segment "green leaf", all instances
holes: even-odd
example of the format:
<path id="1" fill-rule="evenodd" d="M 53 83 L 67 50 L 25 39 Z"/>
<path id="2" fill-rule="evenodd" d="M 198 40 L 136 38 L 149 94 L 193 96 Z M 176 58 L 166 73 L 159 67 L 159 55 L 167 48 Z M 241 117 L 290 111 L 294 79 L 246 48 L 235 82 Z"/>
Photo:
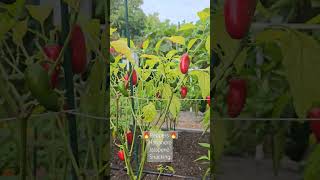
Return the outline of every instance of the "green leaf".
<path id="1" fill-rule="evenodd" d="M 167 38 L 174 43 L 181 44 L 181 45 L 185 45 L 185 38 L 181 36 L 170 36 L 172 37 Z"/>
<path id="2" fill-rule="evenodd" d="M 267 19 L 268 19 L 275 13 L 273 13 L 267 9 L 262 5 L 260 1 L 258 1 L 256 8 L 258 12 L 262 14 L 262 16 L 266 18 Z"/>
<path id="3" fill-rule="evenodd" d="M 11 28 L 13 28 L 15 24 L 15 21 L 7 14 L 2 13 L 1 16 L 2 16 L 0 20 L 0 24 L 4 24 L 6 25 L 1 25 L 0 28 L 0 41 L 3 40 L 3 39 L 7 32 L 11 30 Z"/>
<path id="4" fill-rule="evenodd" d="M 13 30 L 13 39 L 15 43 L 21 45 L 23 42 L 23 38 L 25 35 L 27 31 L 28 19 L 25 19 L 27 20 L 17 22 Z"/>
<path id="5" fill-rule="evenodd" d="M 202 147 L 204 147 L 210 149 L 210 144 L 206 143 L 197 143 Z"/>
<path id="6" fill-rule="evenodd" d="M 135 44 L 134 44 L 133 40 L 130 40 L 130 48 L 135 48 Z M 121 41 L 126 42 L 126 45 L 128 41 L 127 38 L 121 38 L 119 40 Z"/>
<path id="7" fill-rule="evenodd" d="M 148 48 L 150 41 L 149 39 L 148 39 L 144 41 L 143 44 L 143 50 L 146 50 Z"/>
<path id="8" fill-rule="evenodd" d="M 160 61 L 154 60 L 146 60 L 145 67 L 149 66 L 149 70 L 148 68 L 149 71 L 151 69 L 154 68 L 155 64 L 156 64 Z M 151 74 L 151 71 L 150 72 Z"/>
<path id="9" fill-rule="evenodd" d="M 289 102 L 291 97 L 289 93 L 286 93 L 284 94 L 278 98 L 276 102 L 275 103 L 272 113 L 272 117 L 277 118 L 279 118 L 284 109 Z"/>
<path id="10" fill-rule="evenodd" d="M 320 55 L 320 46 L 318 42 L 310 36 L 298 31 L 291 30 L 271 29 L 258 34 L 256 39 L 259 41 L 262 39 L 266 41 L 274 41 L 278 43 L 282 53 L 282 63 L 285 68 L 285 73 L 290 87 L 290 91 L 293 97 L 295 110 L 300 118 L 305 118 L 307 113 L 314 102 L 320 101 L 320 84 L 314 82 L 317 82 L 320 75 L 320 61 L 317 59 Z"/>
<path id="11" fill-rule="evenodd" d="M 201 21 L 205 21 L 209 16 L 210 18 L 210 9 L 209 8 L 205 8 L 205 9 L 197 13 L 197 14 L 199 17 Z"/>
<path id="12" fill-rule="evenodd" d="M 148 123 L 152 122 L 155 118 L 157 114 L 157 112 L 155 106 L 151 101 L 148 105 L 144 106 L 142 110 L 144 116 L 144 120 L 147 124 Z"/>
<path id="13" fill-rule="evenodd" d="M 142 72 L 138 74 L 141 74 L 141 77 L 143 81 L 147 81 L 145 80 L 148 79 L 149 75 L 150 77 L 151 71 L 143 71 L 143 74 Z"/>
<path id="14" fill-rule="evenodd" d="M 187 23 L 182 25 L 181 25 L 180 29 L 177 31 L 183 31 L 187 30 L 194 29 L 196 26 L 191 23 Z"/>
<path id="15" fill-rule="evenodd" d="M 106 108 L 105 103 L 107 97 L 105 88 L 106 86 L 106 69 L 104 65 L 104 61 L 102 60 L 95 59 L 91 70 L 89 75 L 87 85 L 86 83 L 85 91 L 81 94 L 80 101 L 80 110 L 82 113 L 86 113 L 95 116 L 104 116 Z M 82 116 L 83 120 L 88 120 L 83 117 Z"/>
<path id="16" fill-rule="evenodd" d="M 307 21 L 306 24 L 319 24 L 320 22 L 320 14 L 316 16 Z"/>
<path id="17" fill-rule="evenodd" d="M 166 54 L 166 58 L 171 59 L 178 51 L 174 49 L 170 51 Z"/>
<path id="18" fill-rule="evenodd" d="M 247 50 L 248 50 L 246 47 L 245 49 L 240 52 L 240 53 L 236 58 L 234 62 L 234 65 L 236 69 L 237 73 L 240 73 L 247 59 Z"/>
<path id="19" fill-rule="evenodd" d="M 177 118 L 175 117 L 177 117 L 179 112 L 180 112 L 181 103 L 179 98 L 175 95 L 174 94 L 169 108 L 170 113 L 174 116 L 173 117 Z"/>
<path id="20" fill-rule="evenodd" d="M 196 70 L 193 71 L 189 73 L 192 75 L 196 75 L 198 79 L 200 90 L 201 88 L 201 91 L 203 99 L 207 98 L 205 97 L 209 95 L 210 95 L 210 76 L 207 72 Z"/>
<path id="21" fill-rule="evenodd" d="M 96 19 L 92 19 L 89 21 L 83 21 L 83 24 L 82 22 L 81 26 L 84 30 L 89 37 L 88 38 L 92 39 L 88 41 L 88 46 L 90 50 L 95 50 L 95 48 L 99 47 L 99 41 L 98 41 L 100 34 L 100 20 Z"/>
<path id="22" fill-rule="evenodd" d="M 117 29 L 118 28 L 111 28 L 110 26 L 110 36 L 112 36 L 115 31 L 116 33 Z"/>
<path id="23" fill-rule="evenodd" d="M 170 97 L 172 93 L 172 92 L 171 88 L 169 84 L 164 84 L 163 89 L 163 98 L 166 99 L 170 98 Z"/>
<path id="24" fill-rule="evenodd" d="M 195 39 L 191 39 L 188 44 L 188 50 L 190 50 L 197 40 L 200 40 L 197 38 L 193 38 Z"/>
<path id="25" fill-rule="evenodd" d="M 208 156 L 202 156 L 198 158 L 194 161 L 208 160 L 209 161 L 210 160 Z"/>
<path id="26" fill-rule="evenodd" d="M 111 46 L 114 47 L 117 52 L 125 55 L 128 60 L 132 63 L 135 64 L 135 62 L 132 55 L 131 49 L 127 46 L 127 42 L 123 39 L 119 39 L 121 40 L 113 41 L 111 42 Z"/>
<path id="27" fill-rule="evenodd" d="M 2 9 L 2 8 L 7 10 L 9 14 L 17 19 L 20 17 L 24 10 L 25 4 L 26 4 L 25 0 L 17 0 L 13 3 L 9 4 L 0 3 L 0 9 Z"/>
<path id="28" fill-rule="evenodd" d="M 29 12 L 32 17 L 33 18 L 39 22 L 43 25 L 45 20 L 46 20 L 52 11 L 52 7 L 48 6 L 29 5 L 27 5 L 26 8 L 27 8 Z"/>
<path id="29" fill-rule="evenodd" d="M 173 167 L 171 166 L 166 166 L 170 172 L 174 173 L 175 171 Z"/>
<path id="30" fill-rule="evenodd" d="M 304 171 L 304 180 L 316 180 L 320 179 L 320 146 L 318 143 L 314 149 L 310 155 L 309 154 L 308 160 L 306 164 L 306 167 Z"/>
<path id="31" fill-rule="evenodd" d="M 160 57 L 155 55 L 143 54 L 139 57 L 150 59 L 158 62 L 160 61 Z"/>
<path id="32" fill-rule="evenodd" d="M 163 42 L 164 39 L 162 39 L 158 41 L 155 47 L 155 52 L 157 52 L 158 53 L 162 42 Z"/>

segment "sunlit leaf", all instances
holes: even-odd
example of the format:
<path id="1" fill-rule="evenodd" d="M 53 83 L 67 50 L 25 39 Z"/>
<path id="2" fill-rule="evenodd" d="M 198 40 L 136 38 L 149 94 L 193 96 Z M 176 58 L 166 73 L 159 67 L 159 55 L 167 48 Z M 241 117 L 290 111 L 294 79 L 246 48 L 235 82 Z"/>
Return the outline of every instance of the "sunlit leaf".
<path id="1" fill-rule="evenodd" d="M 171 103 L 169 109 L 170 113 L 174 116 L 172 117 L 177 117 L 179 112 L 180 112 L 181 103 L 179 98 L 175 95 L 173 95 Z"/>
<path id="2" fill-rule="evenodd" d="M 21 44 L 23 43 L 23 39 L 27 31 L 28 19 L 25 19 L 27 20 L 17 22 L 13 30 L 13 39 L 16 44 Z"/>
<path id="3" fill-rule="evenodd" d="M 196 75 L 198 79 L 200 90 L 201 88 L 201 91 L 203 99 L 207 98 L 205 97 L 209 95 L 210 95 L 210 76 L 207 72 L 196 70 L 190 72 L 191 75 Z"/>
<path id="4" fill-rule="evenodd" d="M 193 46 L 197 40 L 200 40 L 197 38 L 193 38 L 195 39 L 191 39 L 188 44 L 188 50 L 190 50 Z"/>
<path id="5" fill-rule="evenodd" d="M 189 23 L 181 25 L 180 29 L 177 31 L 183 31 L 187 30 L 194 29 L 196 26 L 191 23 Z"/>
<path id="6" fill-rule="evenodd" d="M 177 44 L 185 45 L 185 38 L 181 36 L 172 36 L 168 38 L 168 39 L 174 43 L 179 43 Z"/>
<path id="7" fill-rule="evenodd" d="M 164 84 L 163 91 L 163 98 L 165 99 L 169 99 L 172 93 L 172 92 L 171 88 L 169 84 Z"/>
<path id="8" fill-rule="evenodd" d="M 199 17 L 201 21 L 205 21 L 209 16 L 210 18 L 210 9 L 209 8 L 205 8 L 205 9 L 197 13 L 197 14 Z"/>
<path id="9" fill-rule="evenodd" d="M 171 59 L 178 51 L 174 49 L 170 51 L 166 54 L 166 58 Z"/>
<path id="10" fill-rule="evenodd" d="M 143 50 L 146 50 L 148 48 L 150 41 L 149 39 L 148 39 L 144 41 L 143 44 Z"/>
<path id="11" fill-rule="evenodd" d="M 155 106 L 151 101 L 150 103 L 142 108 L 142 110 L 144 118 L 144 122 L 148 123 L 152 122 L 155 118 L 157 114 L 157 112 Z"/>
<path id="12" fill-rule="evenodd" d="M 158 41 L 155 47 L 155 52 L 157 52 L 158 54 L 162 41 L 163 43 L 163 39 L 162 39 Z"/>
<path id="13" fill-rule="evenodd" d="M 129 61 L 134 64 L 135 62 L 131 51 L 129 47 L 128 47 L 126 42 L 122 40 L 116 40 L 118 41 L 113 41 L 111 42 L 111 46 L 119 53 L 124 54 Z"/>
<path id="14" fill-rule="evenodd" d="M 118 31 L 117 30 L 117 28 L 110 28 L 110 36 L 112 36 L 114 32 Z"/>
<path id="15" fill-rule="evenodd" d="M 27 8 L 29 12 L 32 17 L 33 18 L 35 19 L 42 24 L 44 23 L 44 22 L 48 17 L 52 11 L 52 7 L 48 6 L 31 5 L 27 5 L 26 8 Z"/>

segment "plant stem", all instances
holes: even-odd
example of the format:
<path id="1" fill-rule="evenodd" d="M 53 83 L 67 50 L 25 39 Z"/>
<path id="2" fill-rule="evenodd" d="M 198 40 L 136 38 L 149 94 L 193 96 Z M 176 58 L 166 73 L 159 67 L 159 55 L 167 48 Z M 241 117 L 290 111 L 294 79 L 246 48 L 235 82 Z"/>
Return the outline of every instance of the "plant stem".
<path id="1" fill-rule="evenodd" d="M 142 143 L 142 158 L 139 169 L 139 173 L 138 180 L 140 180 L 143 172 L 145 161 L 147 153 L 146 148 L 145 150 L 145 146 L 146 142 L 144 140 Z"/>
<path id="2" fill-rule="evenodd" d="M 27 140 L 27 119 L 23 117 L 20 117 L 20 129 L 21 147 L 21 151 L 20 168 L 20 179 L 22 180 L 26 180 L 27 172 L 26 173 L 27 163 L 27 146 L 26 148 Z"/>
<path id="3" fill-rule="evenodd" d="M 69 143 L 68 142 L 65 131 L 64 130 L 62 123 L 60 117 L 57 117 L 57 122 L 61 132 L 62 138 L 63 136 L 64 143 L 66 147 L 67 151 L 69 155 L 70 160 L 71 158 L 72 165 L 78 177 L 80 177 L 80 171 L 72 150 Z"/>
<path id="4" fill-rule="evenodd" d="M 93 166 L 97 173 L 98 169 L 98 166 L 96 157 L 96 153 L 93 141 L 92 140 L 93 136 L 91 127 L 88 121 L 88 118 L 86 118 L 86 124 L 88 131 L 89 145 L 91 153 L 91 155 Z"/>

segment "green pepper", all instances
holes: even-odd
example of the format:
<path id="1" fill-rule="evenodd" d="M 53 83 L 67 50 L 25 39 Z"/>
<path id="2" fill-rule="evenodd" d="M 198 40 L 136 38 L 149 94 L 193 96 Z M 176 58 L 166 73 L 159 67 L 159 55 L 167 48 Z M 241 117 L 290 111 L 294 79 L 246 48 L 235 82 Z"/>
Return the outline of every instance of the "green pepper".
<path id="1" fill-rule="evenodd" d="M 206 111 L 207 102 L 204 100 L 200 100 L 199 106 L 200 104 L 199 109 L 199 111 L 203 113 Z M 202 95 L 201 97 L 198 98 L 201 99 L 202 99 Z"/>
<path id="2" fill-rule="evenodd" d="M 26 83 L 32 95 L 37 99 L 39 103 L 45 107 L 48 110 L 56 111 L 59 110 L 59 96 L 56 92 L 52 90 L 50 86 L 50 82 L 48 74 L 42 67 L 40 64 L 36 63 L 27 67 L 25 74 Z"/>
<path id="3" fill-rule="evenodd" d="M 110 63 L 114 63 L 115 61 L 115 60 L 114 56 L 110 55 L 110 59 L 109 57 L 110 61 Z"/>
<path id="4" fill-rule="evenodd" d="M 123 82 L 121 82 L 118 87 L 119 91 L 126 97 L 130 96 L 129 95 L 128 91 L 125 86 L 125 83 Z"/>
<path id="5" fill-rule="evenodd" d="M 27 85 L 29 89 L 33 95 L 43 94 L 43 92 L 46 92 L 50 90 L 50 86 L 48 73 L 42 68 L 40 64 L 35 63 L 27 67 L 27 68 L 25 72 L 25 76 L 27 84 Z"/>

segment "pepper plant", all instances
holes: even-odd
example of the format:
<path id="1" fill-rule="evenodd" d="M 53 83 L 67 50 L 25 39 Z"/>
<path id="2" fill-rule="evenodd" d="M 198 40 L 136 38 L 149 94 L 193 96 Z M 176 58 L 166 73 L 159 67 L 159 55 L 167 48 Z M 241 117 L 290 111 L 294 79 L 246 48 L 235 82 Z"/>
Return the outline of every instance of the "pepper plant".
<path id="1" fill-rule="evenodd" d="M 128 175 L 130 179 L 141 179 L 144 166 L 146 162 L 147 146 L 146 139 L 143 138 L 142 132 L 151 130 L 157 131 L 164 127 L 168 130 L 174 130 L 181 110 L 181 104 L 185 98 L 190 98 L 189 91 L 193 87 L 198 87 L 198 91 L 194 91 L 193 97 L 200 97 L 205 100 L 210 94 L 210 76 L 209 68 L 210 46 L 209 23 L 210 13 L 208 8 L 198 13 L 200 20 L 195 24 L 190 23 L 181 25 L 180 29 L 176 33 L 169 37 L 163 37 L 152 47 L 148 37 L 144 40 L 142 47 L 136 47 L 133 41 L 130 42 L 130 49 L 127 45 L 127 41 L 124 37 L 111 41 L 111 48 L 115 51 L 110 71 L 111 75 L 112 98 L 115 99 L 111 105 L 113 108 L 111 114 L 111 126 L 114 137 L 114 142 L 119 149 L 121 156 L 120 160 L 124 160 Z M 126 81 L 132 77 L 138 81 L 133 84 L 133 97 L 129 96 L 130 89 L 126 85 Z M 133 139 L 132 144 L 129 144 L 125 134 L 133 128 L 133 137 L 139 136 Z M 133 165 L 132 160 L 134 156 L 140 156 L 140 164 Z M 126 66 L 129 61 L 136 73 L 132 73 L 128 72 Z M 134 148 L 135 144 L 141 147 L 139 154 L 135 153 Z M 129 101 L 132 97 L 134 100 L 134 110 Z M 139 63 L 133 57 L 133 53 L 138 55 Z M 117 31 L 115 29 L 110 29 L 111 34 Z M 208 107 L 206 114 L 210 114 L 210 110 Z M 132 118 L 136 121 L 135 127 Z M 182 95 L 180 88 L 184 89 Z M 138 172 L 134 173 L 136 167 Z"/>

